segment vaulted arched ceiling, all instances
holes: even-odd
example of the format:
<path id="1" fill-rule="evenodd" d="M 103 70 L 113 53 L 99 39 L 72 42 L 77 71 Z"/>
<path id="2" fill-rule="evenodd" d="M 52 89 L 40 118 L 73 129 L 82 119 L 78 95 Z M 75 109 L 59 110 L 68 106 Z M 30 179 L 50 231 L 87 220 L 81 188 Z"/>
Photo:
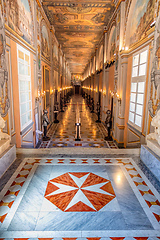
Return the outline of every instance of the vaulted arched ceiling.
<path id="1" fill-rule="evenodd" d="M 88 62 L 91 58 L 95 51 L 96 46 L 99 42 L 104 30 L 104 28 L 108 23 L 113 13 L 114 9 L 114 5 L 113 0 L 99 0 L 95 1 L 91 0 L 76 0 L 75 2 L 68 0 L 69 1 L 59 0 L 43 0 L 43 4 L 44 10 L 50 22 L 50 24 L 54 26 L 55 30 L 55 34 L 58 41 L 61 45 L 67 61 L 69 65 L 71 72 L 75 74 L 82 74 Z"/>

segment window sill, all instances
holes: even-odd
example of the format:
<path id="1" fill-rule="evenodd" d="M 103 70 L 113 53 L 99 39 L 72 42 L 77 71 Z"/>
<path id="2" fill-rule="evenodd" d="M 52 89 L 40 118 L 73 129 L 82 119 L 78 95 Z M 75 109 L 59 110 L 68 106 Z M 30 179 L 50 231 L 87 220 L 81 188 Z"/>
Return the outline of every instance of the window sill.
<path id="1" fill-rule="evenodd" d="M 142 135 L 142 131 L 138 126 L 131 124 L 133 123 L 128 122 L 127 124 L 130 129 L 134 132 L 138 134 L 136 135 Z"/>
<path id="2" fill-rule="evenodd" d="M 32 122 L 20 132 L 20 135 L 23 135 L 32 127 L 34 122 Z"/>

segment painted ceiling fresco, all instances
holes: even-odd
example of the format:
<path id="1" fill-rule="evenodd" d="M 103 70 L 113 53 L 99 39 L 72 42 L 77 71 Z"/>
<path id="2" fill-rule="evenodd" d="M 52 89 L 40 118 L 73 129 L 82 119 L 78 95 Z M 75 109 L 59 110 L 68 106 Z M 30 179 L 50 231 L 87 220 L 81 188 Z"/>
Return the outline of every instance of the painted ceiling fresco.
<path id="1" fill-rule="evenodd" d="M 89 0 L 76 0 L 75 2 L 68 0 L 69 1 L 49 0 L 43 0 L 43 6 L 50 23 L 54 26 L 57 39 L 61 45 L 67 61 L 69 64 L 71 72 L 77 74 L 77 73 L 81 74 L 84 70 L 86 65 L 91 58 L 91 56 L 95 53 L 95 49 L 104 31 L 104 26 L 107 25 L 114 10 L 113 0 L 95 0 L 97 1 Z"/>

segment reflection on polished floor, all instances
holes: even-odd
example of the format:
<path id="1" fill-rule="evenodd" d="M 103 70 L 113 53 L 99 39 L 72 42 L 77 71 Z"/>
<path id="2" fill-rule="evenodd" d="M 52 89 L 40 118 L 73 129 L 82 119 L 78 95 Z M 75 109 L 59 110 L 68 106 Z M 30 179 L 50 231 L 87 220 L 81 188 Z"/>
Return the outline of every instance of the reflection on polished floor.
<path id="1" fill-rule="evenodd" d="M 105 141 L 102 129 L 100 124 L 95 123 L 95 115 L 91 115 L 88 108 L 85 104 L 81 97 L 74 97 L 65 111 L 59 124 L 53 124 L 47 134 L 52 138 L 47 142 L 42 142 L 41 149 L 21 149 L 17 150 L 17 158 L 10 168 L 0 180 L 0 240 L 92 240 L 156 240 L 160 239 L 160 183 L 146 167 L 141 161 L 139 157 L 139 149 L 111 149 L 111 147 L 116 148 L 113 142 L 109 143 Z M 75 141 L 75 124 L 76 114 L 79 110 L 81 121 L 81 141 Z"/>
<path id="2" fill-rule="evenodd" d="M 48 136 L 51 137 L 51 141 L 46 141 L 41 143 L 40 148 L 45 148 L 45 147 L 49 148 L 60 147 L 83 147 L 106 148 L 112 148 L 116 149 L 117 148 L 116 144 L 112 141 L 105 141 L 103 131 L 104 125 L 102 129 L 102 127 L 103 123 L 96 123 L 95 120 L 97 120 L 96 116 L 95 114 L 91 114 L 89 109 L 84 100 L 80 95 L 76 95 L 72 97 L 72 98 L 65 111 L 61 116 L 60 122 L 57 127 L 56 125 L 55 127 L 55 123 L 48 132 Z M 80 115 L 80 120 L 81 124 L 80 129 L 80 141 L 75 141 L 76 133 L 76 129 L 75 125 L 76 121 L 76 116 L 77 110 L 79 111 Z"/>

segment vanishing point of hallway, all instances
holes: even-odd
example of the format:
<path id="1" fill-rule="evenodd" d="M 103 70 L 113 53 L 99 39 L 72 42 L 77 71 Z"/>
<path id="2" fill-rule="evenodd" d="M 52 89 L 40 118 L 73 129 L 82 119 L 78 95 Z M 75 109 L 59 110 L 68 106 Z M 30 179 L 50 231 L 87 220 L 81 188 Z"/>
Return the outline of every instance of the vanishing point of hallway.
<path id="1" fill-rule="evenodd" d="M 71 99 L 70 103 L 67 104 L 66 108 L 64 108 L 64 112 L 60 113 L 58 118 L 60 122 L 57 124 L 53 123 L 51 127 L 48 132 L 48 136 L 51 138 L 50 141 L 42 141 L 40 148 L 69 147 L 84 147 L 105 148 L 110 148 L 114 149 L 118 148 L 116 144 L 111 140 L 109 141 L 105 141 L 105 136 L 107 136 L 107 129 L 103 123 L 96 123 L 97 117 L 96 111 L 92 113 L 87 105 L 85 100 L 79 95 L 74 95 Z M 75 125 L 77 116 L 77 109 L 79 112 L 79 116 L 81 125 L 80 128 L 80 141 L 76 141 L 76 127 Z"/>

